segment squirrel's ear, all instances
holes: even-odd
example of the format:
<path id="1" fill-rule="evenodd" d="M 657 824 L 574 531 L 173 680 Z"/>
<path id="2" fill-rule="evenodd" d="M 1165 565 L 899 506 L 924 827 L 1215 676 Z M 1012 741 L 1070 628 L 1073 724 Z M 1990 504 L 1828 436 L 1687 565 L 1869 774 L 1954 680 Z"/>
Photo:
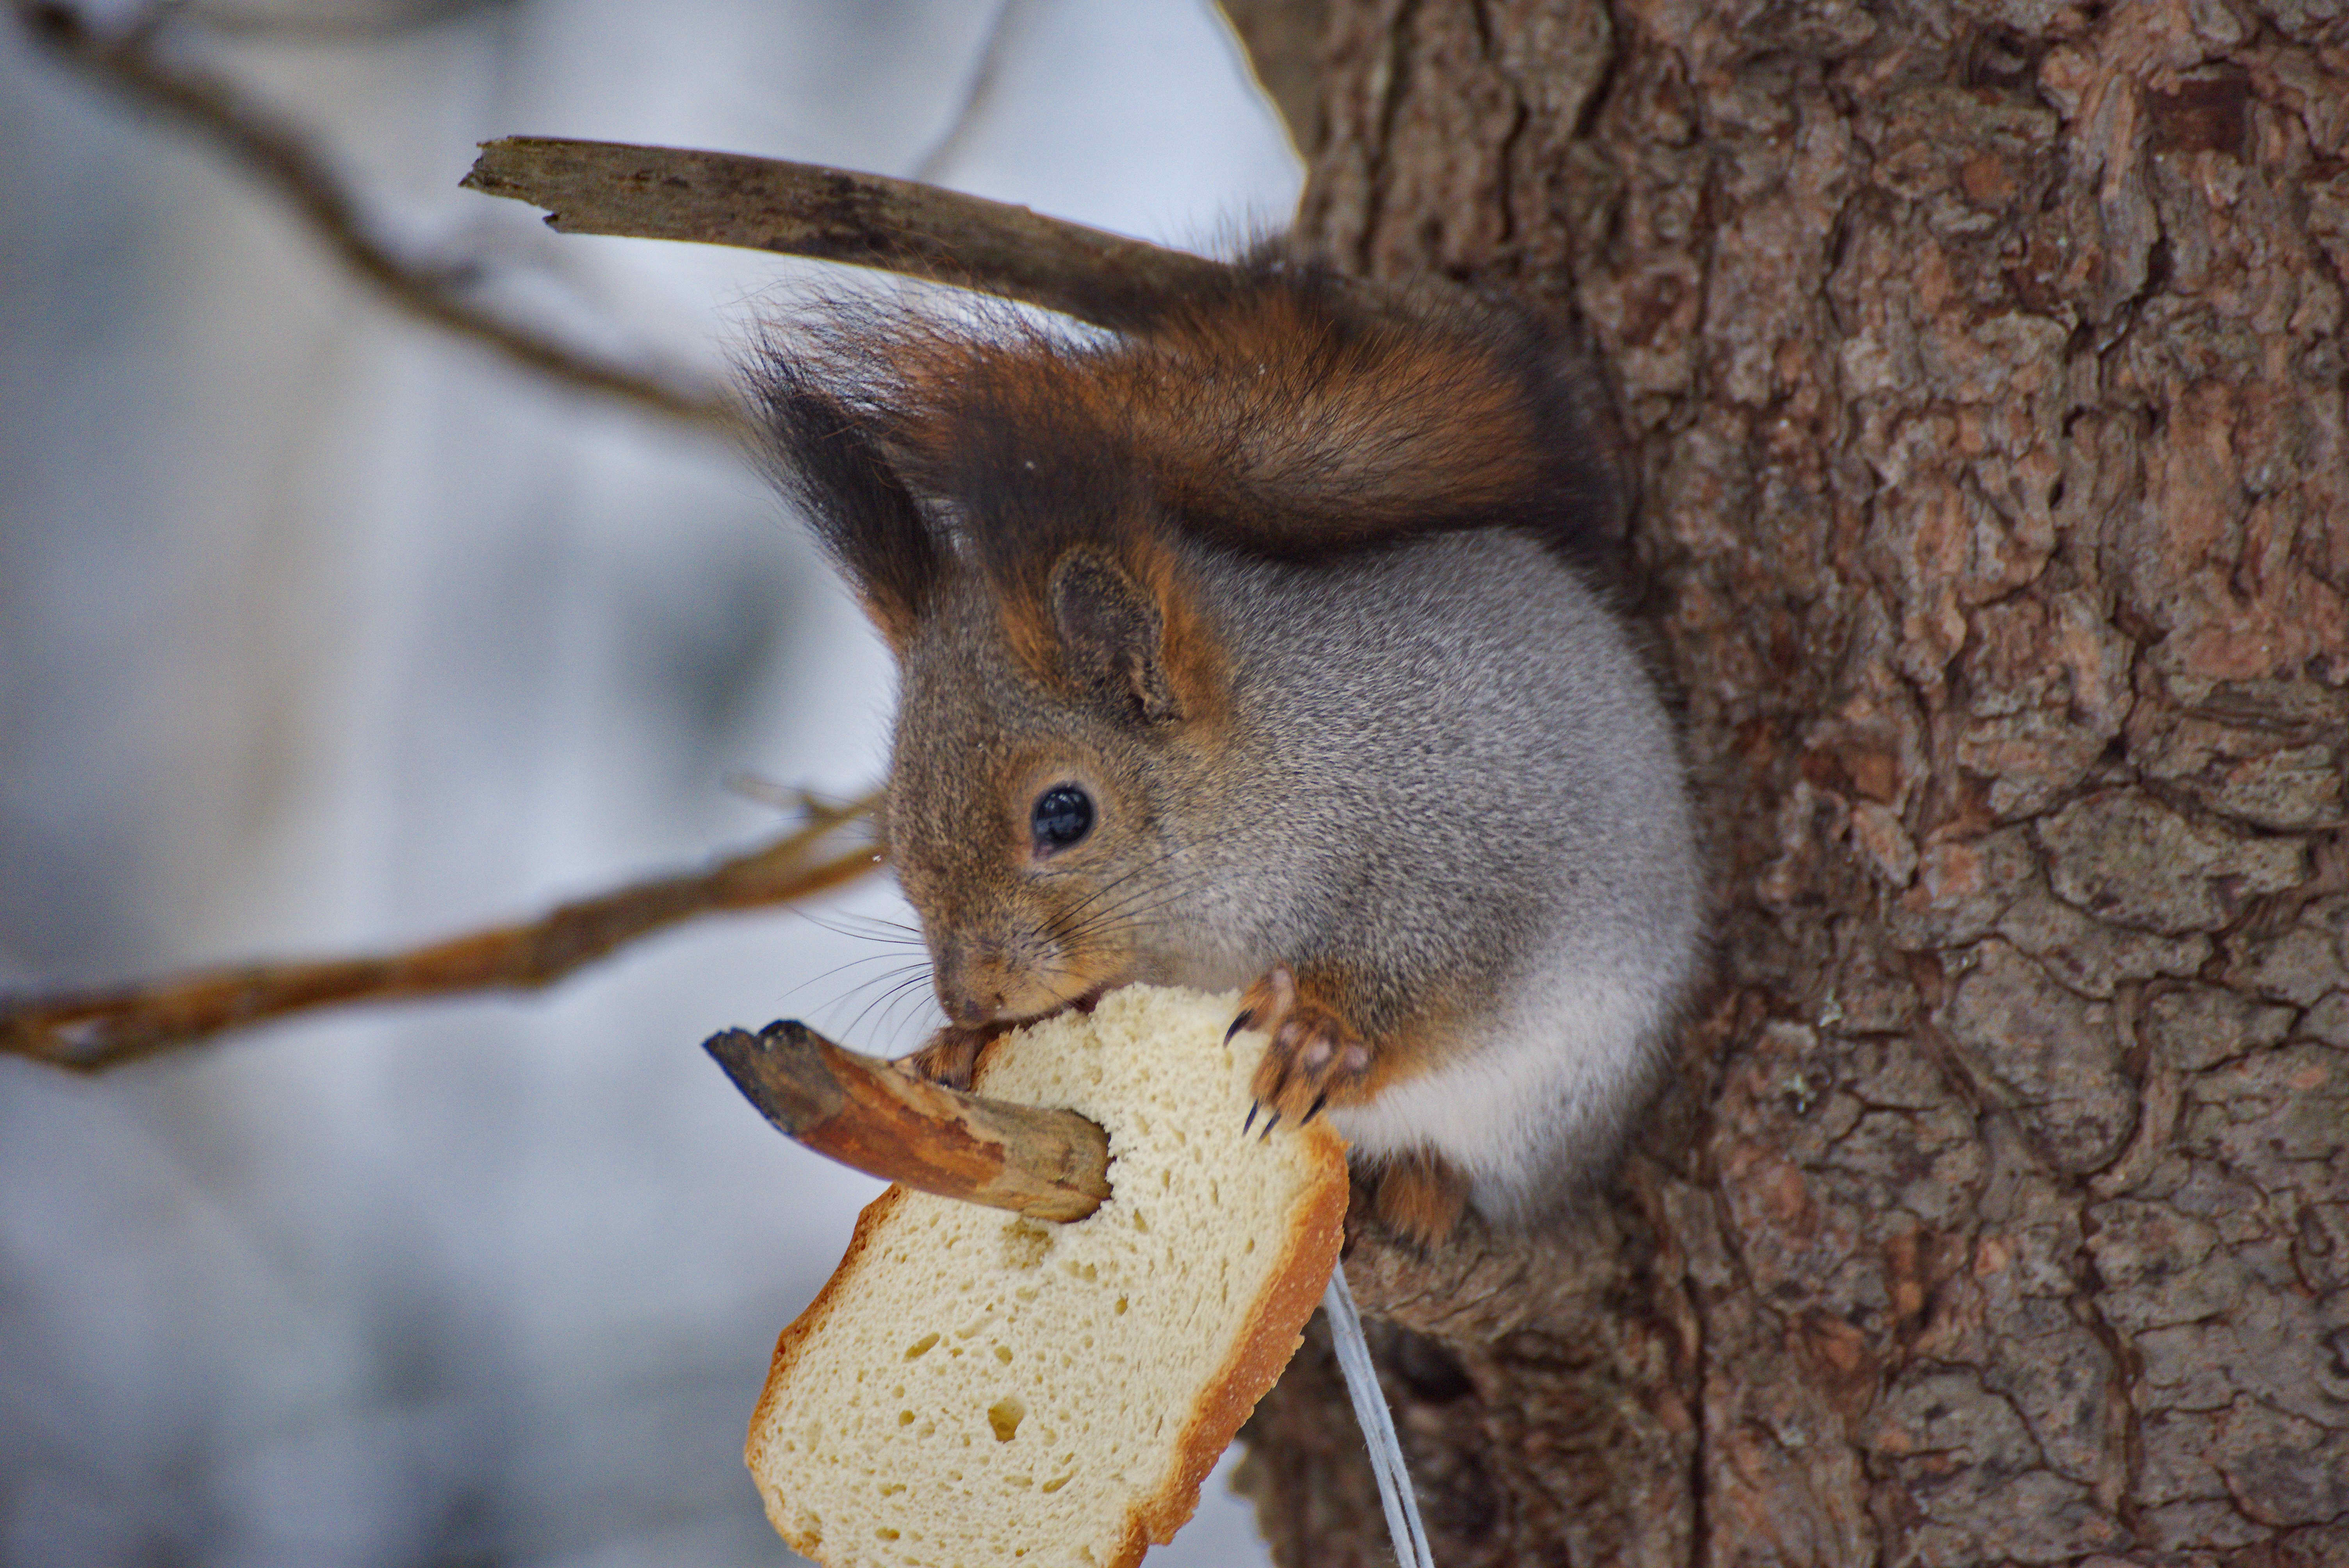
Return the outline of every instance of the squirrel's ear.
<path id="1" fill-rule="evenodd" d="M 757 387 L 770 438 L 771 468 L 781 487 L 802 505 L 818 538 L 854 586 L 866 612 L 895 650 L 902 652 L 911 640 L 916 623 L 935 597 L 949 560 L 946 546 L 863 424 L 837 400 L 813 386 L 806 372 L 785 359 L 764 364 Z"/>
<path id="2" fill-rule="evenodd" d="M 1049 607 L 1069 673 L 1084 687 L 1151 724 L 1183 718 L 1185 708 L 1168 676 L 1164 645 L 1164 618 L 1155 600 L 1107 555 L 1081 547 L 1069 551 L 1054 566 L 1048 583 Z"/>

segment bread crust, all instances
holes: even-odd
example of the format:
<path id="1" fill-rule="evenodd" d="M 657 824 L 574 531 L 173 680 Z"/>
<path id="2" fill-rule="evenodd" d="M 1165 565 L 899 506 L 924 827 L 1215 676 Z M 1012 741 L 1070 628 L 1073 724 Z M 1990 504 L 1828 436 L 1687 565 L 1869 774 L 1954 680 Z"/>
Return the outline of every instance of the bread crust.
<path id="1" fill-rule="evenodd" d="M 1271 1388 L 1293 1356 L 1340 1255 L 1349 1190 L 1344 1140 L 1324 1124 L 1276 1135 L 1307 1140 L 1318 1175 L 1254 1309 L 1247 1315 L 1247 1329 L 1207 1385 L 1175 1444 L 1175 1463 L 1164 1486 L 1130 1510 L 1124 1536 L 1102 1568 L 1135 1568 L 1152 1543 L 1164 1543 L 1195 1513 L 1201 1485 L 1258 1401 Z M 771 1523 L 793 1552 L 823 1562 L 822 1536 L 810 1536 L 783 1516 L 761 1436 L 803 1347 L 826 1323 L 879 1235 L 902 1206 L 907 1190 L 894 1184 L 861 1212 L 841 1263 L 812 1301 L 779 1336 L 746 1440 L 745 1460 L 758 1482 Z"/>
<path id="2" fill-rule="evenodd" d="M 1262 1397 L 1272 1388 L 1301 1343 L 1302 1330 L 1325 1293 L 1332 1269 L 1338 1266 L 1350 1192 L 1344 1141 L 1324 1125 L 1299 1129 L 1292 1136 L 1313 1140 L 1312 1161 L 1322 1168 L 1309 1202 L 1288 1235 L 1288 1245 L 1248 1318 L 1249 1329 L 1208 1386 L 1177 1444 L 1177 1468 L 1165 1489 L 1136 1509 L 1126 1548 L 1113 1560 L 1111 1568 L 1134 1568 L 1150 1542 L 1164 1543 L 1195 1513 L 1203 1481 Z"/>
<path id="3" fill-rule="evenodd" d="M 753 1411 L 745 1447 L 745 1461 L 758 1482 L 771 1522 L 792 1551 L 819 1561 L 820 1537 L 806 1536 L 780 1516 L 778 1497 L 768 1480 L 767 1449 L 760 1436 L 767 1427 L 771 1407 L 778 1401 L 803 1346 L 830 1316 L 845 1284 L 855 1276 L 873 1241 L 903 1204 L 908 1190 L 894 1183 L 861 1211 L 840 1264 L 807 1307 L 781 1332 L 771 1357 L 769 1374 Z"/>

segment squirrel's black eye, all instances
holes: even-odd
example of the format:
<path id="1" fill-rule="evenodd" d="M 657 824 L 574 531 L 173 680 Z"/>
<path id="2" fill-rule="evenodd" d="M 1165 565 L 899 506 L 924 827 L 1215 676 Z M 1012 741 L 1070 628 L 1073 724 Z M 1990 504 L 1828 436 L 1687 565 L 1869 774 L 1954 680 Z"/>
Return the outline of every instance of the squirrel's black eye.
<path id="1" fill-rule="evenodd" d="M 1056 851 L 1068 848 L 1084 838 L 1094 821 L 1094 808 L 1086 791 L 1074 785 L 1063 784 L 1048 789 L 1038 798 L 1032 810 L 1031 825 L 1035 843 L 1040 851 Z"/>

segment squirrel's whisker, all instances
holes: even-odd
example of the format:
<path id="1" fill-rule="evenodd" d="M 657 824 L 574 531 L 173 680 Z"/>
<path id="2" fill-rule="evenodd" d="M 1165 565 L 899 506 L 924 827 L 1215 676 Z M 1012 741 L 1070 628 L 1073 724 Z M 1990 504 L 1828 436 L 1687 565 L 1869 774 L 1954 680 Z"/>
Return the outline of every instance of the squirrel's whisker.
<path id="1" fill-rule="evenodd" d="M 854 1034 L 866 1014 L 911 988 L 926 986 L 929 977 L 926 966 L 909 965 L 859 983 L 838 994 L 824 1010 L 828 1015 L 863 996 L 864 1000 L 861 1008 L 843 1034 Z"/>

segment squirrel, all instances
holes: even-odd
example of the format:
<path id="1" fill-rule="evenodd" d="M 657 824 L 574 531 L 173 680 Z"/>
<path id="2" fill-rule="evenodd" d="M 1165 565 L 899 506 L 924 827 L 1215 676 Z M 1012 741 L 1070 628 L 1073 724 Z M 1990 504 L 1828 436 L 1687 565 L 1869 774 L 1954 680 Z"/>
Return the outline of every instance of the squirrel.
<path id="1" fill-rule="evenodd" d="M 1244 992 L 1231 1028 L 1265 1031 L 1250 1126 L 1333 1120 L 1390 1227 L 1424 1243 L 1450 1235 L 1468 1206 L 1493 1222 L 1528 1222 L 1609 1161 L 1658 1074 L 1664 1036 L 1700 967 L 1700 863 L 1675 729 L 1625 625 L 1588 578 L 1611 501 L 1552 350 L 1531 323 L 1492 304 L 1366 286 L 1277 256 L 1259 256 L 1117 330 L 1052 334 L 1015 315 L 957 325 L 906 306 L 837 304 L 749 366 L 768 459 L 892 649 L 901 678 L 884 831 L 901 887 L 919 916 L 947 1024 L 911 1060 L 917 1072 L 960 1088 L 995 1034 L 1137 981 Z"/>

